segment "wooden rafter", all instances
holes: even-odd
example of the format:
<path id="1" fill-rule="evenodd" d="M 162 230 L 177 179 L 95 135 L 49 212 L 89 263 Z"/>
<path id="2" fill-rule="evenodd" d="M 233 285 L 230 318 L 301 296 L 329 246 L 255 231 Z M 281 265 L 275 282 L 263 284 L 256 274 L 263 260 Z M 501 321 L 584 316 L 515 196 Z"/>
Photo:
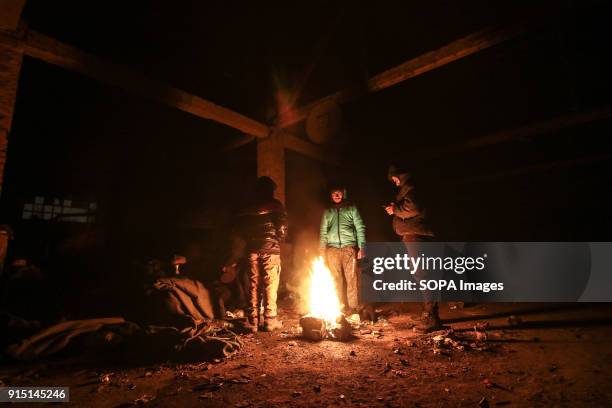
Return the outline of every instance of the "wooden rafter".
<path id="1" fill-rule="evenodd" d="M 367 81 L 364 87 L 358 89 L 352 88 L 343 90 L 327 96 L 303 107 L 289 112 L 280 112 L 278 127 L 285 128 L 306 119 L 314 107 L 324 103 L 332 103 L 341 104 L 367 93 L 377 92 L 409 79 L 496 45 L 515 37 L 525 31 L 525 24 L 514 24 L 504 26 L 487 28 L 452 42 L 436 50 L 424 54 L 374 76 Z"/>
<path id="2" fill-rule="evenodd" d="M 569 127 L 601 120 L 607 120 L 612 119 L 612 107 L 605 107 L 590 112 L 567 115 L 558 117 L 548 120 L 534 123 L 521 127 L 505 131 L 498 132 L 481 137 L 469 139 L 465 141 L 441 147 L 438 146 L 427 151 L 418 152 L 417 156 L 423 160 L 428 160 L 446 156 L 502 143 L 521 141 L 529 141 L 534 138 L 546 135 Z"/>
<path id="3" fill-rule="evenodd" d="M 547 163 L 531 165 L 478 176 L 468 178 L 452 182 L 453 185 L 460 185 L 489 182 L 504 178 L 518 177 L 529 174 L 545 172 L 566 168 L 588 165 L 612 159 L 612 154 L 606 153 L 574 159 L 556 161 Z"/>
<path id="4" fill-rule="evenodd" d="M 221 148 L 221 152 L 229 152 L 236 149 L 248 144 L 252 142 L 258 138 L 251 136 L 247 135 L 243 135 L 238 139 L 237 140 L 227 144 Z"/>
<path id="5" fill-rule="evenodd" d="M 42 60 L 48 63 L 63 67 L 108 84 L 119 87 L 192 114 L 201 118 L 212 120 L 231 127 L 249 135 L 261 138 L 267 137 L 270 132 L 268 126 L 231 110 L 171 86 L 149 79 L 122 66 L 84 52 L 76 48 L 29 29 L 22 38 L 17 40 L 8 36 L 1 38 L 6 43 L 16 45 L 25 55 Z"/>

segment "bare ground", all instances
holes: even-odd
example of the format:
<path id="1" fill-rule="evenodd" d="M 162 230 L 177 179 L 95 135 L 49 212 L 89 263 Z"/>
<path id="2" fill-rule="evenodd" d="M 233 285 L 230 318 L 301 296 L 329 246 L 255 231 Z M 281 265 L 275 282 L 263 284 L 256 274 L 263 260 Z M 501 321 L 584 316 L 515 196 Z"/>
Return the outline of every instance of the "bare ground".
<path id="1" fill-rule="evenodd" d="M 135 365 L 128 361 L 114 362 L 82 357 L 8 366 L 0 369 L 0 378 L 6 385 L 33 386 L 70 386 L 71 406 L 112 407 L 140 404 L 151 406 L 258 407 L 279 406 L 304 407 L 310 406 L 411 407 L 540 407 L 599 407 L 612 406 L 612 307 L 605 305 L 544 310 L 541 306 L 516 305 L 483 305 L 462 310 L 443 310 L 443 317 L 461 337 L 469 339 L 477 322 L 489 322 L 484 350 L 447 348 L 435 353 L 431 335 L 418 335 L 412 331 L 408 314 L 395 315 L 382 322 L 362 328 L 361 333 L 349 342 L 330 341 L 312 342 L 302 339 L 297 330 L 299 316 L 285 310 L 283 331 L 244 336 L 244 349 L 228 360 L 216 363 Z M 517 326 L 508 324 L 508 315 L 520 316 L 523 322 Z"/>

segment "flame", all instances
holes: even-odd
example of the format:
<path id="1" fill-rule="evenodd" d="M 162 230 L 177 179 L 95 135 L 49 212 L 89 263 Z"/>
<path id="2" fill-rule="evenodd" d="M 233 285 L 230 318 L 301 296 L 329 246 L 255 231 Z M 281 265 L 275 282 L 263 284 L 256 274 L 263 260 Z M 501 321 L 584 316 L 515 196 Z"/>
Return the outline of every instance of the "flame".
<path id="1" fill-rule="evenodd" d="M 328 327 L 332 327 L 336 324 L 336 320 L 341 314 L 341 308 L 334 280 L 330 271 L 325 264 L 323 257 L 320 256 L 312 262 L 311 283 L 309 296 L 309 315 L 325 320 Z"/>

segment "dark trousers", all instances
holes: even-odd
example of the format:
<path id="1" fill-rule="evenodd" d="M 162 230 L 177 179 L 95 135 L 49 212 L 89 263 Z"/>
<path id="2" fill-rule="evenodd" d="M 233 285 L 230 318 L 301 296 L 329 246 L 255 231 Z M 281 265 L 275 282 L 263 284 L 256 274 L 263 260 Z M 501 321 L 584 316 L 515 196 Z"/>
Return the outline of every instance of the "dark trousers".
<path id="1" fill-rule="evenodd" d="M 327 247 L 325 254 L 325 261 L 336 283 L 337 289 L 341 301 L 347 308 L 355 309 L 359 309 L 359 274 L 357 269 L 356 254 L 356 248 L 352 247 L 345 247 L 341 248 Z"/>
<path id="2" fill-rule="evenodd" d="M 421 242 L 432 242 L 434 237 L 414 235 L 404 235 L 401 240 L 405 244 L 408 255 L 412 257 L 420 256 L 421 252 L 418 243 Z M 439 306 L 439 302 L 432 300 L 432 294 L 428 290 L 422 291 L 424 312 L 432 316 L 438 316 Z M 413 279 L 418 283 L 426 277 L 424 272 L 420 267 L 413 276 Z"/>

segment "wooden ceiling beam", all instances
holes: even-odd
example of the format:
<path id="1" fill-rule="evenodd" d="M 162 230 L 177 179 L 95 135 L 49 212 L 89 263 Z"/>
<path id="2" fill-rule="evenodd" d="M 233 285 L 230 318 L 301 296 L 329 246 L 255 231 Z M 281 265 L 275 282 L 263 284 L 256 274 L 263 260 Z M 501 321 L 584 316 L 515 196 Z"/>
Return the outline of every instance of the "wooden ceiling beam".
<path id="1" fill-rule="evenodd" d="M 118 87 L 192 114 L 201 118 L 211 120 L 229 126 L 249 135 L 261 138 L 267 137 L 271 131 L 268 126 L 238 113 L 197 96 L 179 89 L 145 77 L 117 64 L 112 63 L 32 30 L 27 30 L 21 39 L 17 40 L 5 35 L 1 39 L 10 44 L 15 44 L 26 55 L 76 72 L 107 84 Z"/>
<path id="2" fill-rule="evenodd" d="M 526 25 L 522 23 L 487 28 L 454 41 L 436 50 L 429 52 L 376 75 L 370 78 L 363 87 L 353 88 L 348 88 L 322 98 L 303 107 L 287 112 L 280 112 L 278 127 L 285 128 L 305 120 L 314 107 L 326 103 L 342 104 L 368 93 L 377 92 L 440 67 L 516 37 L 526 30 Z"/>
<path id="3" fill-rule="evenodd" d="M 530 165 L 503 171 L 472 177 L 451 182 L 450 184 L 457 186 L 469 184 L 492 182 L 505 178 L 517 177 L 521 176 L 567 168 L 590 165 L 604 161 L 608 161 L 612 159 L 612 154 L 606 153 L 573 159 L 556 161 L 547 163 Z"/>
<path id="4" fill-rule="evenodd" d="M 494 133 L 441 147 L 436 147 L 418 152 L 414 155 L 421 160 L 430 160 L 455 154 L 508 142 L 521 142 L 530 141 L 537 137 L 544 136 L 570 127 L 602 120 L 608 120 L 612 119 L 612 107 L 605 107 L 586 112 L 566 115 L 535 123 L 509 130 Z"/>

